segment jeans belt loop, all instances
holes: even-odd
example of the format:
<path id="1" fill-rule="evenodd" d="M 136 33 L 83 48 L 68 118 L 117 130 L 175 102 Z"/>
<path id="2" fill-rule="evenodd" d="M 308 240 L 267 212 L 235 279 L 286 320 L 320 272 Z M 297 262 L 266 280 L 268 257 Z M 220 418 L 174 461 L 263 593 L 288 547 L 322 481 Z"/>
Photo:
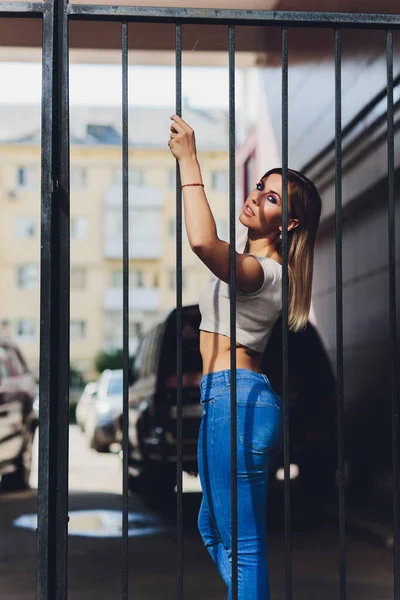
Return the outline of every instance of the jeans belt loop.
<path id="1" fill-rule="evenodd" d="M 231 378 L 231 374 L 230 370 L 226 370 L 224 374 L 225 376 L 225 381 L 227 388 L 230 384 Z"/>

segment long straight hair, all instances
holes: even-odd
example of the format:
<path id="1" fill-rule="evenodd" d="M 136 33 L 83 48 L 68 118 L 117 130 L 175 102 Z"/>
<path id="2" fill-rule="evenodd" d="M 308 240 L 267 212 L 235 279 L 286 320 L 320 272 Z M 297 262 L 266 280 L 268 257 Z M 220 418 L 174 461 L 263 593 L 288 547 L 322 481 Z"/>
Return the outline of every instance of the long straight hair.
<path id="1" fill-rule="evenodd" d="M 288 318 L 289 330 L 296 332 L 306 328 L 309 316 L 311 303 L 315 242 L 321 214 L 321 198 L 315 185 L 306 177 L 302 173 L 288 169 L 288 217 L 298 219 L 298 226 L 288 231 L 288 276 L 289 280 L 288 295 Z M 282 174 L 282 168 L 274 168 L 266 173 L 263 179 L 273 174 Z M 281 240 L 277 252 L 282 255 Z"/>

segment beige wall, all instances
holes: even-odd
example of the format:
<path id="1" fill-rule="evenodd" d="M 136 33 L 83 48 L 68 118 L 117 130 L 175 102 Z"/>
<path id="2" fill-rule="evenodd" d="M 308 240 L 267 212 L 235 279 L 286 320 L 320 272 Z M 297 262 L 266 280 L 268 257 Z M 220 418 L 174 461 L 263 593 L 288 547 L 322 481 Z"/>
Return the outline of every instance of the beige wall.
<path id="1" fill-rule="evenodd" d="M 36 329 L 34 339 L 16 338 L 32 369 L 37 370 L 39 357 L 40 299 L 40 150 L 38 145 L 7 145 L 0 146 L 0 273 L 2 288 L 0 299 L 0 331 L 16 336 L 16 321 L 34 318 Z M 78 217 L 87 221 L 87 234 L 84 240 L 71 239 L 71 268 L 83 267 L 87 276 L 84 289 L 77 289 L 71 284 L 71 321 L 83 321 L 87 324 L 83 339 L 71 339 L 71 362 L 92 376 L 92 363 L 95 353 L 104 346 L 106 331 L 104 300 L 106 290 L 112 287 L 112 270 L 122 270 L 122 259 L 105 259 L 104 254 L 104 204 L 105 192 L 113 182 L 114 172 L 121 167 L 121 148 L 101 146 L 85 147 L 74 146 L 71 150 L 71 169 L 82 168 L 86 170 L 86 185 L 80 189 L 71 185 L 71 221 Z M 145 185 L 162 188 L 164 200 L 162 208 L 162 252 L 160 258 L 130 260 L 130 269 L 143 271 L 145 289 L 159 286 L 160 306 L 157 314 L 139 310 L 130 315 L 133 320 L 141 322 L 146 330 L 161 315 L 176 305 L 176 289 L 170 289 L 170 271 L 174 271 L 176 258 L 175 236 L 171 234 L 170 220 L 175 219 L 176 195 L 171 180 L 176 165 L 167 149 L 131 149 L 129 166 L 143 169 L 145 173 Z M 228 227 L 228 192 L 212 190 L 212 170 L 228 171 L 228 152 L 198 152 L 207 193 L 217 221 Z M 183 291 L 183 304 L 195 303 L 208 276 L 207 270 L 191 251 L 184 231 L 183 240 L 183 264 L 186 286 Z M 19 289 L 17 283 L 17 267 L 30 264 L 37 265 L 38 278 L 33 289 Z M 33 217 L 36 221 L 36 235 L 32 238 L 16 238 L 16 220 L 20 217 Z M 36 166 L 38 176 L 35 188 L 29 189 L 18 186 L 18 167 Z M 5 327 L 4 320 L 11 322 L 11 326 Z M 13 190 L 16 197 L 9 197 Z M 118 314 L 115 319 L 122 322 Z"/>

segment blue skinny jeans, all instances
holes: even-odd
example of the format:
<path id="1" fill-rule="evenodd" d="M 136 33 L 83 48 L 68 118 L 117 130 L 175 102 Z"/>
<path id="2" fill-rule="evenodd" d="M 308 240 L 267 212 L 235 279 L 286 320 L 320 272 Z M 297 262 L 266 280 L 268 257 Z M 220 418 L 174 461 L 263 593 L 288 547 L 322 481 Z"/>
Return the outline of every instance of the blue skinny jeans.
<path id="1" fill-rule="evenodd" d="M 238 513 L 238 600 L 269 600 L 269 585 L 267 561 L 267 537 L 266 524 L 268 472 L 281 450 L 283 441 L 283 412 L 281 399 L 272 389 L 267 376 L 245 369 L 237 369 L 237 487 Z M 229 590 L 228 599 L 232 598 L 231 476 L 230 457 L 230 406 L 231 374 L 230 369 L 204 375 L 201 381 L 201 395 L 202 415 L 198 443 L 198 461 L 200 478 L 203 494 L 198 519 L 198 527 L 205 545 Z"/>

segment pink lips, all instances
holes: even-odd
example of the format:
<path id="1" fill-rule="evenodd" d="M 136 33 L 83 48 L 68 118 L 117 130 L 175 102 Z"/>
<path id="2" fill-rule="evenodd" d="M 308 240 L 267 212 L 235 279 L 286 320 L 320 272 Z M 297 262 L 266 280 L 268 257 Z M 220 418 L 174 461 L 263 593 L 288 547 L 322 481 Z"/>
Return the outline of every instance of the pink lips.
<path id="1" fill-rule="evenodd" d="M 244 210 L 246 214 L 250 216 L 254 216 L 254 212 L 252 211 L 248 205 L 245 205 Z"/>

